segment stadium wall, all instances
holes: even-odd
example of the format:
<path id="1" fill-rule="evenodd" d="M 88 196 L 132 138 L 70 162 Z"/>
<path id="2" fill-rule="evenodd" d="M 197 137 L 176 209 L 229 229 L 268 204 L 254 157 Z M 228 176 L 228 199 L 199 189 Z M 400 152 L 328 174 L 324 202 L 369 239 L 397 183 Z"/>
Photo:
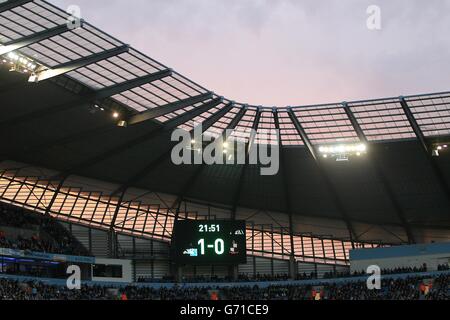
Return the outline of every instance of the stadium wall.
<path id="1" fill-rule="evenodd" d="M 131 260 L 131 280 L 136 281 L 140 278 L 161 279 L 174 273 L 169 256 L 169 243 L 161 241 L 121 234 L 116 234 L 114 237 L 108 236 L 108 232 L 100 229 L 64 222 L 60 223 L 66 228 L 88 249 L 97 257 L 102 258 L 109 258 L 126 259 Z M 289 261 L 275 258 L 252 256 L 248 256 L 246 264 L 239 265 L 238 270 L 238 274 L 252 277 L 258 275 L 280 275 L 289 274 Z M 314 272 L 320 277 L 329 272 L 344 272 L 350 270 L 347 266 L 316 263 L 296 262 L 296 273 L 309 275 Z M 183 268 L 182 273 L 184 277 L 201 276 L 208 277 L 213 276 L 224 277 L 228 275 L 228 268 L 224 266 L 188 266 Z"/>
<path id="2" fill-rule="evenodd" d="M 444 265 L 450 263 L 450 242 L 446 243 L 437 243 L 417 245 L 400 246 L 388 248 L 360 249 L 350 251 L 350 266 L 351 272 L 359 272 L 367 269 L 367 266 L 376 265 L 383 269 L 408 268 L 419 268 L 426 264 L 428 271 L 436 271 L 439 265 Z"/>
<path id="3" fill-rule="evenodd" d="M 121 266 L 122 271 L 122 275 L 120 278 L 106 277 L 95 277 L 92 270 L 92 281 L 105 282 L 116 282 L 129 283 L 133 282 L 132 264 L 131 260 L 115 259 L 108 259 L 96 258 L 95 263 L 97 265 L 117 266 Z"/>

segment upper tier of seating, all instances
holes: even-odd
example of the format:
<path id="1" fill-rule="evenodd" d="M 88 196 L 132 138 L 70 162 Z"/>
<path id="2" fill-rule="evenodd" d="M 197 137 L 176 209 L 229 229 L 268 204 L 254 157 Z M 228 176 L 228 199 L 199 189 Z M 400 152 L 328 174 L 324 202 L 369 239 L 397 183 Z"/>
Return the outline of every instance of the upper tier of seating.
<path id="1" fill-rule="evenodd" d="M 31 213 L 24 209 L 19 208 L 0 202 L 0 248 L 9 248 L 42 252 L 84 256 L 90 256 L 89 251 L 78 242 L 57 220 L 34 213 Z M 27 236 L 21 235 L 26 232 Z"/>

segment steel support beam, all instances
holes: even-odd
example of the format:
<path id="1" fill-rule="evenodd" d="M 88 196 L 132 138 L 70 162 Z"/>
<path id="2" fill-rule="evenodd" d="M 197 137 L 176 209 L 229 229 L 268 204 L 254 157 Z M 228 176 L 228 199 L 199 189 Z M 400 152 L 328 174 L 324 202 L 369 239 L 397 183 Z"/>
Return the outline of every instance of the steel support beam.
<path id="1" fill-rule="evenodd" d="M 166 70 L 158 72 L 152 74 L 128 81 L 124 83 L 105 88 L 82 96 L 71 102 L 51 106 L 22 115 L 0 122 L 0 128 L 3 129 L 9 126 L 44 117 L 56 113 L 78 107 L 83 104 L 90 103 L 94 103 L 105 99 L 127 90 L 131 89 L 138 86 L 156 81 L 169 76 L 172 74 L 172 70 Z"/>
<path id="2" fill-rule="evenodd" d="M 283 142 L 281 138 L 280 125 L 278 112 L 274 108 L 273 113 L 275 126 L 277 131 L 278 143 L 280 150 L 280 164 L 281 164 L 280 168 L 284 191 L 287 211 L 288 215 L 289 223 L 289 230 L 291 250 L 291 258 L 295 259 L 294 236 L 295 231 L 294 230 L 292 203 L 292 198 L 289 186 L 288 185 L 288 178 L 286 172 L 286 164 L 284 150 L 283 146 Z"/>
<path id="3" fill-rule="evenodd" d="M 6 11 L 8 11 L 17 7 L 22 6 L 33 1 L 34 0 L 10 0 L 0 4 L 0 13 L 2 13 Z"/>
<path id="4" fill-rule="evenodd" d="M 407 103 L 404 97 L 400 97 L 400 103 L 407 118 L 418 140 L 422 150 L 425 154 L 425 156 L 439 184 L 441 189 L 446 196 L 448 201 L 450 201 L 450 187 L 445 178 L 445 176 L 437 163 L 433 158 L 431 153 L 431 149 L 429 148 L 424 135 L 419 125 Z"/>
<path id="5" fill-rule="evenodd" d="M 45 211 L 44 215 L 47 216 L 50 214 L 51 210 L 51 209 L 59 194 L 62 187 L 63 187 L 65 180 L 66 182 L 67 177 L 63 177 L 59 182 L 50 201 L 45 210 Z"/>
<path id="6" fill-rule="evenodd" d="M 171 76 L 173 72 L 170 68 L 166 70 L 164 70 L 140 77 L 102 89 L 96 92 L 95 98 L 98 100 L 101 100 L 115 95 L 155 81 Z"/>
<path id="7" fill-rule="evenodd" d="M 121 188 L 114 192 L 113 195 L 123 190 L 126 190 L 130 187 L 139 182 L 142 178 L 146 176 L 156 168 L 163 162 L 169 158 L 171 154 L 172 148 L 178 143 L 173 142 L 168 144 L 169 146 L 166 151 L 163 152 L 160 157 L 152 161 L 142 169 L 134 175 L 125 183 L 121 187 Z M 224 115 L 231 110 L 234 104 L 233 103 L 229 103 L 221 110 L 209 118 L 203 123 L 201 124 L 202 130 L 202 134 L 207 131 L 210 127 Z M 177 200 L 176 203 L 178 203 L 178 199 L 186 192 L 184 187 L 183 187 Z M 221 103 L 220 98 L 215 104 L 217 105 Z M 192 135 L 195 130 L 194 128 L 190 133 Z M 200 171 L 201 165 L 197 171 Z"/>
<path id="8" fill-rule="evenodd" d="M 2 46 L 0 46 L 0 56 L 11 52 L 31 45 L 61 34 L 70 31 L 70 30 L 66 24 L 58 26 L 53 28 L 42 31 L 14 40 L 7 42 Z"/>
<path id="9" fill-rule="evenodd" d="M 181 203 L 184 199 L 185 198 L 184 196 L 188 190 L 192 185 L 194 185 L 198 178 L 207 166 L 203 163 L 188 180 L 184 185 L 182 189 L 180 190 L 182 190 L 174 203 L 175 207 L 177 203 Z M 237 125 L 245 114 L 246 110 L 245 108 L 241 108 L 241 109 L 227 127 L 227 128 L 223 130 L 222 134 L 222 137 L 225 136 L 227 131 L 230 130 L 234 130 Z M 214 140 L 207 144 L 209 145 L 217 142 Z M 220 117 L 215 121 L 213 122 L 215 122 L 220 119 Z M 231 105 L 230 110 L 232 107 Z"/>
<path id="10" fill-rule="evenodd" d="M 30 76 L 29 82 L 39 82 L 62 75 L 67 73 L 78 69 L 98 62 L 124 53 L 129 52 L 129 45 L 124 45 L 103 52 L 92 54 L 92 55 L 64 63 L 56 66 L 50 69 L 39 72 L 35 75 Z"/>
<path id="11" fill-rule="evenodd" d="M 319 173 L 324 181 L 326 186 L 334 201 L 336 206 L 346 225 L 349 232 L 349 236 L 353 246 L 353 241 L 359 241 L 357 235 L 349 218 L 346 210 L 338 194 L 336 189 L 328 175 L 326 173 L 322 165 L 320 157 L 318 156 L 314 147 L 304 129 L 295 115 L 292 109 L 288 109 L 288 113 L 298 133 L 301 137 L 310 154 L 313 158 L 318 169 Z"/>
<path id="12" fill-rule="evenodd" d="M 241 109 L 230 123 L 227 127 L 225 131 L 226 133 L 226 130 L 235 130 L 235 129 L 240 122 L 247 111 L 247 108 L 243 107 L 241 107 Z M 225 132 L 221 133 L 224 134 L 224 133 Z"/>
<path id="13" fill-rule="evenodd" d="M 213 93 L 210 92 L 203 94 L 172 103 L 168 104 L 148 110 L 133 116 L 128 119 L 127 122 L 128 125 L 132 125 L 153 119 L 173 112 L 184 108 L 188 106 L 196 104 L 204 101 L 213 98 Z"/>
<path id="14" fill-rule="evenodd" d="M 113 231 L 116 223 L 117 217 L 121 207 L 121 205 L 125 196 L 126 192 L 126 190 L 123 190 L 120 195 L 118 201 L 117 205 L 114 212 L 111 222 L 110 229 L 110 231 Z M 115 195 L 111 195 L 111 197 L 113 196 Z"/>
<path id="15" fill-rule="evenodd" d="M 217 106 L 222 103 L 224 98 L 222 97 L 218 97 L 209 102 L 206 103 L 178 117 L 173 120 L 169 121 L 164 127 L 165 130 L 168 131 L 172 130 L 192 119 L 213 108 Z"/>
<path id="16" fill-rule="evenodd" d="M 236 191 L 234 195 L 232 208 L 231 215 L 232 220 L 236 219 L 237 208 L 239 203 L 241 193 L 245 175 L 248 165 L 250 152 L 254 142 L 256 135 L 251 134 L 249 141 L 246 146 L 246 153 L 245 162 L 241 170 Z M 257 131 L 260 122 L 261 116 L 261 111 L 258 107 L 252 126 L 253 132 Z"/>
<path id="17" fill-rule="evenodd" d="M 431 156 L 431 150 L 429 150 L 429 149 L 422 131 L 407 103 L 404 97 L 399 98 L 401 106 L 407 118 L 407 119 L 411 126 L 421 146 L 421 147 L 427 155 L 430 154 Z"/>
<path id="18" fill-rule="evenodd" d="M 376 174 L 380 180 L 393 207 L 405 231 L 408 238 L 408 243 L 415 243 L 415 239 L 409 224 L 406 218 L 405 213 L 396 196 L 386 176 L 379 165 L 379 161 L 371 161 L 369 158 L 368 160 L 374 169 Z M 345 111 L 360 141 L 366 144 L 370 144 L 368 140 L 351 109 L 345 101 L 343 105 Z M 377 157 L 376 153 L 372 153 L 372 157 Z"/>

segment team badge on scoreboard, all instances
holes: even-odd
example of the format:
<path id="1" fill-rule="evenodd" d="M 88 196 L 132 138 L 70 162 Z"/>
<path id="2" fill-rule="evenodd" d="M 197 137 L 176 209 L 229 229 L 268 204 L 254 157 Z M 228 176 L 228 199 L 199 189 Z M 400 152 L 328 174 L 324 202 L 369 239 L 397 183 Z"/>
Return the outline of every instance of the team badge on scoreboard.
<path id="1" fill-rule="evenodd" d="M 194 248 L 189 248 L 191 249 L 186 249 L 183 253 L 183 255 L 186 255 L 192 257 L 197 257 L 198 255 L 198 249 Z"/>
<path id="2" fill-rule="evenodd" d="M 238 244 L 237 242 L 233 240 L 232 243 L 231 247 L 230 248 L 230 255 L 238 255 L 239 253 Z"/>

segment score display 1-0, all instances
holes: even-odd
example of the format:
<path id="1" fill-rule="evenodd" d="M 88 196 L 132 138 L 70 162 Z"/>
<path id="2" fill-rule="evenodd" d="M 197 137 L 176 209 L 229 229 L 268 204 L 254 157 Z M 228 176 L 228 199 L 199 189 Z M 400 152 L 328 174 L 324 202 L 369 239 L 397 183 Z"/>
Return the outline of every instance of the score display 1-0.
<path id="1" fill-rule="evenodd" d="M 200 239 L 198 242 L 199 247 L 200 245 L 200 255 L 205 255 L 206 252 L 205 247 L 206 247 L 209 249 L 214 249 L 214 250 L 217 255 L 221 255 L 224 254 L 225 250 L 224 249 L 224 240 L 220 238 L 219 238 L 214 241 L 214 244 L 205 244 L 205 239 Z"/>
<path id="2" fill-rule="evenodd" d="M 182 264 L 188 264 L 195 265 L 208 264 L 212 265 L 237 264 L 246 263 L 246 248 L 245 221 L 208 221 L 184 220 L 175 222 L 173 233 L 171 248 L 171 255 L 175 262 Z"/>

